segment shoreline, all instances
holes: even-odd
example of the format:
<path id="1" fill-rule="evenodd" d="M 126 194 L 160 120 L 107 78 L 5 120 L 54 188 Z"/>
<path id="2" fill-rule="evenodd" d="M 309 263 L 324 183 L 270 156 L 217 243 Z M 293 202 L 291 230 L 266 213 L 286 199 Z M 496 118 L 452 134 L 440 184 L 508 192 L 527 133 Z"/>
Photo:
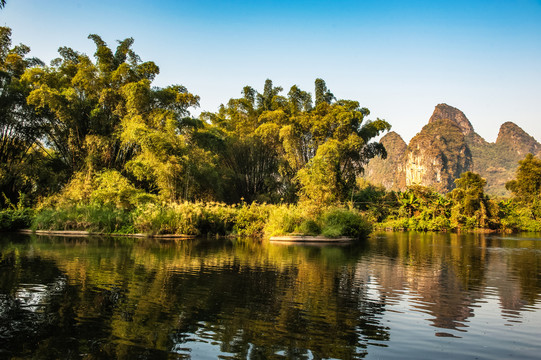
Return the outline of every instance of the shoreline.
<path id="1" fill-rule="evenodd" d="M 295 243 L 336 243 L 353 242 L 355 239 L 351 237 L 347 237 L 343 236 L 334 238 L 331 238 L 323 236 L 296 235 L 284 235 L 282 236 L 273 236 L 268 239 L 272 242 Z"/>
<path id="2" fill-rule="evenodd" d="M 182 239 L 193 239 L 197 237 L 196 235 L 176 234 L 145 234 L 141 233 L 129 234 L 109 233 L 95 232 L 84 231 L 70 230 L 40 230 L 23 229 L 16 231 L 17 233 L 28 234 L 42 235 L 63 236 L 77 237 L 96 236 L 111 236 L 128 237 L 141 238 Z"/>

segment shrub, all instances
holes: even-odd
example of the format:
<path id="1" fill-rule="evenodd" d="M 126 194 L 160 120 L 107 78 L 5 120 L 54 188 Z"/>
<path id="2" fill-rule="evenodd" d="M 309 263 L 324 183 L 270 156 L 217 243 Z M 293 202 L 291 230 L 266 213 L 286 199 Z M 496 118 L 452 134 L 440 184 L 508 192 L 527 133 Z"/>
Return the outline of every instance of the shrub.
<path id="1" fill-rule="evenodd" d="M 226 235 L 232 232 L 235 221 L 236 210 L 232 207 L 221 203 L 195 203 L 185 202 L 183 203 L 175 203 L 161 206 L 153 204 L 149 204 L 137 210 L 134 222 L 135 229 L 140 232 L 150 234 L 174 234 L 197 235 L 209 235 L 213 234 Z"/>
<path id="2" fill-rule="evenodd" d="M 297 227 L 298 228 L 294 231 L 302 234 L 314 236 L 322 233 L 320 225 L 315 221 L 310 219 L 306 220 L 305 220 Z"/>
<path id="3" fill-rule="evenodd" d="M 63 208 L 94 205 L 102 207 L 125 209 L 130 210 L 142 205 L 153 202 L 157 200 L 156 196 L 135 188 L 133 184 L 119 172 L 114 170 L 106 170 L 101 172 L 80 172 L 76 173 L 60 193 L 44 199 L 38 208 L 53 208 L 58 207 Z"/>
<path id="4" fill-rule="evenodd" d="M 345 236 L 359 238 L 368 235 L 371 230 L 371 226 L 357 210 L 349 210 L 341 208 L 332 208 L 324 212 L 322 216 L 322 234 L 325 236 L 332 237 Z"/>
<path id="5" fill-rule="evenodd" d="M 0 231 L 12 231 L 27 228 L 29 227 L 33 216 L 33 210 L 26 208 L 18 208 L 16 209 L 12 209 L 4 210 L 0 211 Z"/>
<path id="6" fill-rule="evenodd" d="M 43 209 L 37 212 L 32 221 L 31 228 L 34 230 L 75 230 L 104 233 L 134 233 L 133 220 L 131 213 L 127 211 L 110 207 L 93 205 L 82 205 L 56 209 Z"/>
<path id="7" fill-rule="evenodd" d="M 247 206 L 244 202 L 237 211 L 235 222 L 233 229 L 236 234 L 246 236 L 259 236 L 266 232 L 266 226 L 270 220 L 269 217 L 275 206 L 264 204 L 259 204 L 255 202 Z"/>

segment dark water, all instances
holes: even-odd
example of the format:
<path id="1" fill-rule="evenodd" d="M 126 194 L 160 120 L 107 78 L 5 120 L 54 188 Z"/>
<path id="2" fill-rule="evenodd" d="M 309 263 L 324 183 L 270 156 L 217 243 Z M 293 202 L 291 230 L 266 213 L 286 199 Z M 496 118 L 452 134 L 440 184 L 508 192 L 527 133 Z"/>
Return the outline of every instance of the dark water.
<path id="1" fill-rule="evenodd" d="M 533 236 L 513 236 L 395 233 L 375 234 L 363 244 L 341 247 L 310 247 L 263 244 L 247 241 L 161 241 L 119 238 L 63 238 L 0 235 L 0 358 L 71 359 L 218 359 L 319 359 L 323 358 L 422 359 L 540 359 L 541 352 L 541 240 Z"/>

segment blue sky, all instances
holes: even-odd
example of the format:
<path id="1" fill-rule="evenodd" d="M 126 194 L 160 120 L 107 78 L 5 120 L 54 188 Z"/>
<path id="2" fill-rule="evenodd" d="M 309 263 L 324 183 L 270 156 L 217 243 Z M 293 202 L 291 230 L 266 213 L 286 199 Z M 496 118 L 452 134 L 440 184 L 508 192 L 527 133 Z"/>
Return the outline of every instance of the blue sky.
<path id="1" fill-rule="evenodd" d="M 214 111 L 231 97 L 238 97 L 243 86 L 250 85 L 260 90 L 268 77 L 287 91 L 294 84 L 312 93 L 315 78 L 323 78 L 336 97 L 357 100 L 371 111 L 371 118 L 385 118 L 407 142 L 428 120 L 436 104 L 444 102 L 462 110 L 479 133 L 489 141 L 495 141 L 500 124 L 511 120 L 541 141 L 541 0 L 499 1 L 179 1 L 151 1 L 7 0 L 7 5 L 0 13 L 0 25 L 12 27 L 14 43 L 23 43 L 32 47 L 32 54 L 47 62 L 55 57 L 58 47 L 67 46 L 93 55 L 93 43 L 86 37 L 91 33 L 98 34 L 113 47 L 118 39 L 135 37 L 134 49 L 143 59 L 155 61 L 161 68 L 155 85 L 181 84 L 202 98 L 200 110 Z"/>

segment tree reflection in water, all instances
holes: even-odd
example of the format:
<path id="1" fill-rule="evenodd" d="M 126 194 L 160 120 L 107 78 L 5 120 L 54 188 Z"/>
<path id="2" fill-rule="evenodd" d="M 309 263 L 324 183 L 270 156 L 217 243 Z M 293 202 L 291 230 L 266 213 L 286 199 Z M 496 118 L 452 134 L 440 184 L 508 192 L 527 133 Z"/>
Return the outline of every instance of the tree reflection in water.
<path id="1" fill-rule="evenodd" d="M 283 246 L 246 241 L 166 241 L 98 238 L 2 237 L 0 244 L 0 355 L 42 358 L 197 358 L 201 356 L 243 358 L 361 358 L 369 354 L 371 346 L 390 346 L 392 329 L 386 314 L 397 304 L 407 303 L 411 311 L 430 314 L 428 324 L 438 329 L 434 334 L 439 337 L 467 332 L 468 321 L 487 294 L 500 296 L 503 316 L 518 316 L 521 312 L 535 307 L 540 295 L 540 243 L 529 240 L 507 240 L 476 235 L 395 233 L 375 236 L 360 245 L 344 247 L 319 247 Z"/>

